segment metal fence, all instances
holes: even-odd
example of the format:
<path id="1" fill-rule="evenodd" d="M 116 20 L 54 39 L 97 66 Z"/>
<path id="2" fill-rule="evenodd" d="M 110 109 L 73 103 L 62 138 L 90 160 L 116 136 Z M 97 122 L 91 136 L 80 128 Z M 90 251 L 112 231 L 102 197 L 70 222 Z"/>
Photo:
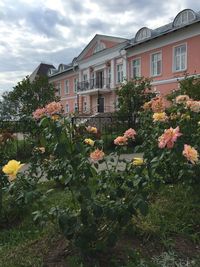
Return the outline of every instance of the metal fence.
<path id="1" fill-rule="evenodd" d="M 32 150 L 34 146 L 38 141 L 39 139 L 36 127 L 31 122 L 25 121 L 0 121 L 0 149 L 4 151 L 1 151 L 10 158 L 11 156 L 13 159 L 22 160 L 26 160 L 31 157 Z"/>

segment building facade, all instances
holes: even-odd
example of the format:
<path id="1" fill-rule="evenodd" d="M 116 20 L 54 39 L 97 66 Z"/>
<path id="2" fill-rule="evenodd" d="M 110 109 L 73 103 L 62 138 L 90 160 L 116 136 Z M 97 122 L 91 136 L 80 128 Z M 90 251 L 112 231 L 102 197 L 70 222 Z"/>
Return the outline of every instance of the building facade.
<path id="1" fill-rule="evenodd" d="M 162 95 L 166 95 L 172 90 L 178 88 L 178 81 L 184 79 L 185 75 L 200 75 L 200 12 L 197 13 L 190 9 L 186 9 L 177 14 L 173 22 L 153 30 L 146 27 L 141 28 L 136 34 L 134 38 L 130 40 L 123 38 L 101 35 L 96 35 L 79 55 L 68 65 L 60 64 L 58 70 L 53 69 L 49 71 L 49 80 L 54 83 L 57 89 L 57 93 L 61 98 L 64 109 L 66 113 L 78 112 L 79 114 L 90 115 L 98 113 L 112 112 L 116 109 L 117 103 L 116 89 L 126 80 L 130 80 L 139 77 L 148 77 L 152 79 L 152 89 Z"/>

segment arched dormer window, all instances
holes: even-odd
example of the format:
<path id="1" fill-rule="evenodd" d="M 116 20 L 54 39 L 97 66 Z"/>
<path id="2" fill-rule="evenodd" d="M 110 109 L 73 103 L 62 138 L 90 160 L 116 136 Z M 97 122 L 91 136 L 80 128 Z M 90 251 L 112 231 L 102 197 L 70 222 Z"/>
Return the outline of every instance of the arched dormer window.
<path id="1" fill-rule="evenodd" d="M 98 41 L 93 51 L 93 55 L 94 54 L 106 48 L 105 44 L 102 42 Z"/>
<path id="2" fill-rule="evenodd" d="M 48 71 L 47 75 L 50 76 L 56 72 L 56 69 L 52 68 L 51 67 Z"/>
<path id="3" fill-rule="evenodd" d="M 175 18 L 173 22 L 173 26 L 176 27 L 180 27 L 180 26 L 188 24 L 195 20 L 196 20 L 196 14 L 193 10 L 189 9 L 186 9 L 182 11 L 178 13 L 178 14 Z"/>
<path id="4" fill-rule="evenodd" d="M 149 28 L 145 27 L 141 28 L 136 34 L 135 37 L 135 41 L 138 42 L 151 37 L 151 30 Z"/>
<path id="5" fill-rule="evenodd" d="M 60 64 L 58 68 L 59 73 L 60 72 L 64 71 L 64 65 L 62 64 Z"/>

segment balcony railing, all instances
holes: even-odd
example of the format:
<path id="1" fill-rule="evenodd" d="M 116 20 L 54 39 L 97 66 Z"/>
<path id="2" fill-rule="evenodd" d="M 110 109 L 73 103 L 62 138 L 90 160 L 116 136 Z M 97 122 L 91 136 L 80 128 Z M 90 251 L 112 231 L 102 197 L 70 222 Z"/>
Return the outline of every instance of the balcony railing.
<path id="1" fill-rule="evenodd" d="M 90 79 L 90 81 L 86 81 L 80 82 L 79 81 L 77 91 L 80 92 L 89 91 L 87 90 L 103 89 L 110 89 L 110 80 L 109 78 L 106 78 L 102 79 Z"/>

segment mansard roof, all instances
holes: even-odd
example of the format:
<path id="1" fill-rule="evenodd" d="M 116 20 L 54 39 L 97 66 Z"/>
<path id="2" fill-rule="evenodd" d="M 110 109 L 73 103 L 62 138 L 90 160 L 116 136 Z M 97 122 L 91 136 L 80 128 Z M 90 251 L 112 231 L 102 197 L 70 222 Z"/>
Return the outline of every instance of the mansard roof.
<path id="1" fill-rule="evenodd" d="M 40 63 L 35 70 L 31 73 L 30 78 L 29 76 L 30 81 L 32 81 L 38 76 L 47 76 L 49 71 L 49 69 L 55 69 L 55 68 L 52 64 Z"/>
<path id="2" fill-rule="evenodd" d="M 189 26 L 190 25 L 200 22 L 200 12 L 194 12 L 193 10 L 189 9 L 185 9 L 180 12 L 177 15 L 172 22 L 165 25 L 157 28 L 153 30 L 150 29 L 145 27 L 141 28 L 136 34 L 135 37 L 130 40 L 130 44 L 125 47 L 125 49 L 128 49 L 133 47 L 137 45 L 151 40 L 162 36 L 167 34 Z M 190 13 L 194 15 L 194 18 L 190 19 L 188 19 L 188 21 L 178 24 L 176 23 L 177 19 L 185 12 L 192 12 Z M 143 29 L 147 29 L 149 30 L 149 34 L 144 38 L 138 39 L 138 36 Z"/>

